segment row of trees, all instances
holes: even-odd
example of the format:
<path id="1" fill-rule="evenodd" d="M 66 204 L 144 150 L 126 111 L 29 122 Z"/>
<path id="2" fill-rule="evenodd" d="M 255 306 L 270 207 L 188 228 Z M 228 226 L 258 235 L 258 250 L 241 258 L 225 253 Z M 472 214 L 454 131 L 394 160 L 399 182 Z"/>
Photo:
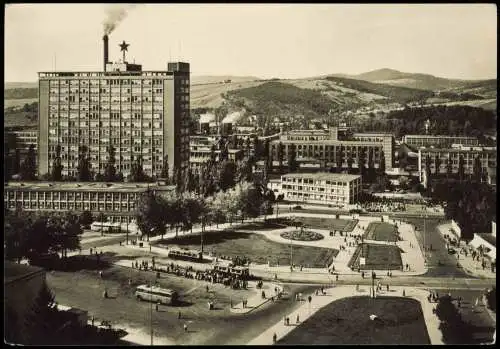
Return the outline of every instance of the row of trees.
<path id="1" fill-rule="evenodd" d="M 243 219 L 247 217 L 251 218 L 272 212 L 272 204 L 274 200 L 274 193 L 262 187 L 256 186 L 252 183 L 244 182 L 237 184 L 234 188 L 218 191 L 212 196 L 206 197 L 192 192 L 159 194 L 149 190 L 142 196 L 138 205 L 137 222 L 140 229 L 146 237 L 161 235 L 165 234 L 167 229 L 175 229 L 176 233 L 180 230 L 186 231 L 191 230 L 195 224 L 201 224 L 202 230 L 209 224 L 232 223 L 237 218 Z"/>
<path id="2" fill-rule="evenodd" d="M 32 260 L 44 255 L 54 253 L 60 253 L 63 257 L 66 256 L 68 251 L 76 250 L 80 248 L 80 236 L 83 232 L 81 228 L 79 217 L 72 213 L 46 213 L 30 212 L 19 210 L 7 211 L 4 214 L 4 237 L 5 255 L 6 259 L 19 262 L 24 258 Z"/>

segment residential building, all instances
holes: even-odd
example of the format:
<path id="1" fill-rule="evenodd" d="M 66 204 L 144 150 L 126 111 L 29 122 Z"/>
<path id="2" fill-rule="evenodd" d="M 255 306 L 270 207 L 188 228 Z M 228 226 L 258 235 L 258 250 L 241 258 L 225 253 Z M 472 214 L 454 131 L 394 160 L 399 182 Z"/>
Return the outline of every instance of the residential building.
<path id="1" fill-rule="evenodd" d="M 215 161 L 218 162 L 220 156 L 221 150 L 218 149 L 218 140 L 216 137 L 208 136 L 190 136 L 190 148 L 189 165 L 191 169 L 195 171 L 201 169 L 202 166 L 210 160 L 213 145 L 215 147 Z M 243 157 L 243 150 L 239 149 L 228 149 L 228 159 L 235 162 L 241 160 Z"/>
<path id="2" fill-rule="evenodd" d="M 110 222 L 130 223 L 134 221 L 137 208 L 137 203 L 143 193 L 149 190 L 160 193 L 175 190 L 175 186 L 166 186 L 159 183 L 100 183 L 48 182 L 9 182 L 4 187 L 4 207 L 11 210 L 19 207 L 26 211 L 62 211 L 77 212 L 90 211 L 95 217 L 102 212 Z"/>
<path id="3" fill-rule="evenodd" d="M 361 193 L 362 187 L 361 176 L 357 175 L 326 173 L 292 173 L 281 176 L 281 191 L 284 195 L 284 199 L 290 201 L 296 201 L 313 203 L 332 204 L 336 204 L 340 205 L 351 204 L 357 202 Z"/>
<path id="4" fill-rule="evenodd" d="M 420 180 L 422 181 L 426 166 L 426 159 L 428 155 L 430 159 L 431 173 L 436 173 L 436 158 L 440 159 L 440 165 L 437 173 L 447 173 L 447 167 L 448 159 L 452 159 L 452 173 L 458 173 L 458 165 L 460 156 L 463 156 L 464 160 L 464 174 L 473 174 L 474 159 L 479 156 L 481 163 L 482 171 L 487 172 L 489 167 L 496 169 L 497 165 L 497 151 L 495 147 L 472 147 L 459 145 L 452 148 L 423 148 L 419 149 L 418 165 L 418 169 L 420 176 Z"/>
<path id="5" fill-rule="evenodd" d="M 430 147 L 432 146 L 440 148 L 446 148 L 451 147 L 452 144 L 460 144 L 466 146 L 478 146 L 480 141 L 475 137 L 455 136 L 435 135 L 405 135 L 402 140 L 406 145 L 412 146 L 416 148 L 425 147 Z"/>
<path id="6" fill-rule="evenodd" d="M 169 63 L 165 71 L 143 71 L 141 65 L 131 64 L 125 61 L 116 63 L 107 62 L 107 39 L 105 39 L 105 70 L 98 72 L 39 72 L 39 98 L 38 175 L 50 173 L 56 156 L 56 148 L 60 146 L 63 176 L 76 176 L 80 150 L 85 151 L 90 160 L 91 169 L 95 174 L 104 172 L 111 145 L 115 150 L 115 168 L 125 176 L 129 175 L 133 163 L 140 158 L 145 175 L 160 177 L 165 159 L 168 156 L 169 171 L 172 175 L 174 167 L 187 170 L 189 157 L 190 63 L 179 62 Z"/>

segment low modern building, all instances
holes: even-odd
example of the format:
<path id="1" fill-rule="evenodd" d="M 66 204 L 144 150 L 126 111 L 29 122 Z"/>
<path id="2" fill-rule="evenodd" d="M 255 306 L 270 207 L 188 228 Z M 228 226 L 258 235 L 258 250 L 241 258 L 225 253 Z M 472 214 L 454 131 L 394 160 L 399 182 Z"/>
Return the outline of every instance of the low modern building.
<path id="1" fill-rule="evenodd" d="M 328 204 L 351 204 L 356 202 L 359 198 L 362 188 L 361 176 L 357 175 L 326 173 L 292 173 L 281 176 L 281 191 L 284 195 L 284 200 L 293 201 Z"/>
<path id="2" fill-rule="evenodd" d="M 19 207 L 27 211 L 64 211 L 77 212 L 90 211 L 95 217 L 102 212 L 110 222 L 130 223 L 134 222 L 137 208 L 137 203 L 143 193 L 149 190 L 161 193 L 175 190 L 175 186 L 167 186 L 156 183 L 112 183 L 38 182 L 9 182 L 4 187 L 4 202 L 5 208 L 13 210 Z"/>
<path id="3" fill-rule="evenodd" d="M 420 179 L 422 182 L 426 166 L 426 158 L 430 157 L 430 168 L 432 174 L 436 172 L 436 158 L 440 160 L 440 165 L 437 171 L 439 173 L 446 173 L 448 160 L 451 159 L 452 163 L 452 173 L 458 173 L 459 156 L 463 156 L 464 162 L 464 174 L 473 174 L 474 159 L 479 156 L 481 163 L 482 169 L 485 173 L 488 168 L 496 169 L 497 165 L 497 150 L 493 147 L 481 147 L 455 146 L 452 148 L 423 148 L 419 149 L 418 166 L 418 170 L 420 174 Z"/>
<path id="4" fill-rule="evenodd" d="M 43 286 L 46 281 L 46 274 L 44 269 L 37 267 L 20 264 L 4 260 L 4 314 L 5 334 L 4 339 L 10 344 L 24 344 L 26 339 L 26 320 L 30 315 L 33 310 L 33 306 L 38 295 Z"/>
<path id="5" fill-rule="evenodd" d="M 459 144 L 467 146 L 475 146 L 479 145 L 479 140 L 475 137 L 455 136 L 435 135 L 404 135 L 402 141 L 406 144 L 417 148 L 422 147 L 428 147 L 432 146 L 436 147 L 443 148 L 451 147 L 452 144 Z"/>

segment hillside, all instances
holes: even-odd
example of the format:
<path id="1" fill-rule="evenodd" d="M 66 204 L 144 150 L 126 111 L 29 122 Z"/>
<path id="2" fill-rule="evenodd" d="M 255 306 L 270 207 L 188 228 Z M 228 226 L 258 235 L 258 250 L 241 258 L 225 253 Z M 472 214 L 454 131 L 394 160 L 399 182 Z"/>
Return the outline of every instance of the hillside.
<path id="1" fill-rule="evenodd" d="M 347 76 L 342 74 L 338 74 L 334 76 L 366 81 L 376 83 L 380 83 L 394 86 L 405 87 L 424 90 L 435 91 L 447 91 L 457 93 L 465 93 L 477 95 L 486 98 L 496 98 L 496 92 L 497 88 L 496 79 L 482 80 L 469 80 L 451 79 L 433 76 L 429 74 L 413 73 L 408 73 L 386 68 L 376 70 L 356 75 Z"/>

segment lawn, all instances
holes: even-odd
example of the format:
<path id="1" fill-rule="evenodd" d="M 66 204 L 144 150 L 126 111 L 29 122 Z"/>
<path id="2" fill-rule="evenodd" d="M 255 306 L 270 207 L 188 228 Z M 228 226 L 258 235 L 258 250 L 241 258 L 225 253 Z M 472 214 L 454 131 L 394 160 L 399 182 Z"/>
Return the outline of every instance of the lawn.
<path id="1" fill-rule="evenodd" d="M 215 231 L 210 231 L 203 234 L 204 248 L 205 252 L 212 252 L 219 256 L 223 255 L 232 257 L 243 256 L 248 257 L 253 263 L 262 264 L 267 264 L 269 260 L 274 266 L 277 262 L 280 265 L 290 265 L 290 244 L 282 244 L 269 240 L 259 234 L 225 231 L 221 232 Z M 292 250 L 293 262 L 295 265 L 299 265 L 322 268 L 326 267 L 326 263 L 331 264 L 333 258 L 337 255 L 339 251 L 334 249 L 304 246 L 293 246 Z M 176 239 L 170 239 L 157 242 L 156 244 L 182 247 L 190 249 L 200 249 L 200 234 L 192 235 L 180 236 Z"/>
<path id="2" fill-rule="evenodd" d="M 301 222 L 305 226 L 311 228 L 323 229 L 328 230 L 333 230 L 345 232 L 349 232 L 353 231 L 358 222 L 358 219 L 342 219 L 330 218 L 308 217 L 295 217 L 296 221 Z M 285 223 L 291 224 L 291 219 L 277 218 L 279 219 L 271 219 L 267 221 L 283 224 Z M 333 215 L 332 211 L 327 213 Z"/>
<path id="3" fill-rule="evenodd" d="M 431 344 L 426 328 L 420 303 L 416 300 L 396 297 L 381 297 L 373 299 L 365 296 L 340 299 L 324 307 L 278 342 L 278 344 L 295 345 L 349 344 L 353 345 L 368 344 L 396 344 L 401 345 L 410 344 Z M 373 313 L 379 317 L 380 321 L 373 321 L 368 317 Z"/>
<path id="4" fill-rule="evenodd" d="M 388 241 L 392 242 L 397 241 L 399 234 L 397 229 L 395 225 L 383 222 L 371 222 L 368 226 L 363 237 L 368 240 L 384 241 Z"/>
<path id="5" fill-rule="evenodd" d="M 401 270 L 403 266 L 402 265 L 401 252 L 398 246 L 389 245 L 371 244 L 363 243 L 358 246 L 355 251 L 349 262 L 349 267 L 354 270 L 358 269 L 358 267 L 362 270 Z M 365 257 L 366 265 L 360 265 L 360 257 Z"/>

